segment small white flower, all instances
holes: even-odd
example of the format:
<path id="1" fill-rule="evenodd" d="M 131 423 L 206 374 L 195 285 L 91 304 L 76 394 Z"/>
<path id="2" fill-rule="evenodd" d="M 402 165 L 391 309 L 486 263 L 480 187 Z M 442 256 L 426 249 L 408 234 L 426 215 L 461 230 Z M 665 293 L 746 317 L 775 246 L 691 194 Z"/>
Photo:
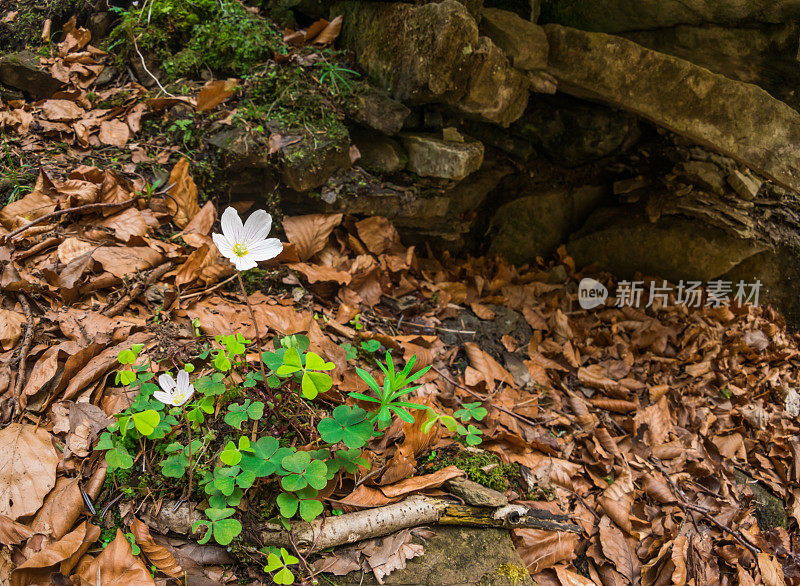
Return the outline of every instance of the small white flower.
<path id="1" fill-rule="evenodd" d="M 170 374 L 163 374 L 159 376 L 158 381 L 162 390 L 154 392 L 153 397 L 166 405 L 181 406 L 191 398 L 195 391 L 194 386 L 189 383 L 189 374 L 184 370 L 179 370 L 177 377 L 177 382 Z"/>
<path id="2" fill-rule="evenodd" d="M 272 218 L 265 210 L 259 210 L 251 214 L 244 225 L 236 211 L 232 207 L 228 207 L 222 215 L 221 222 L 222 234 L 214 233 L 211 237 L 222 255 L 232 261 L 238 271 L 248 270 L 257 266 L 257 262 L 273 258 L 281 253 L 283 247 L 280 241 L 274 238 L 267 238 L 271 228 Z"/>

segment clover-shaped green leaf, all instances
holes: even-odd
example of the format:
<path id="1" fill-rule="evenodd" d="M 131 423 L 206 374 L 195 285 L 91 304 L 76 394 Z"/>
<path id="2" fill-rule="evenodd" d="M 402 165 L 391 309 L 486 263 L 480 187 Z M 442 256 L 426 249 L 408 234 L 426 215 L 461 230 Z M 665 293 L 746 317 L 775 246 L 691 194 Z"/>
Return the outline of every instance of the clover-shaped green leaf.
<path id="1" fill-rule="evenodd" d="M 350 449 L 346 450 L 337 450 L 333 459 L 334 464 L 339 468 L 344 468 L 345 471 L 350 474 L 354 474 L 357 470 L 359 465 L 365 468 L 371 467 L 369 463 L 366 459 L 362 457 L 362 451 L 359 449 Z"/>
<path id="2" fill-rule="evenodd" d="M 276 501 L 280 509 L 281 515 L 287 519 L 292 517 L 299 511 L 300 517 L 306 521 L 310 522 L 321 514 L 323 510 L 323 505 L 320 501 L 315 499 L 318 491 L 310 487 L 306 488 L 296 493 L 282 493 L 277 497 Z"/>
<path id="3" fill-rule="evenodd" d="M 264 408 L 264 403 L 260 401 L 252 402 L 247 398 L 243 404 L 232 404 L 228 406 L 229 413 L 225 414 L 224 421 L 228 424 L 237 429 L 241 429 L 241 424 L 248 419 L 257 420 L 263 416 Z"/>
<path id="4" fill-rule="evenodd" d="M 288 348 L 283 355 L 282 364 L 276 369 L 276 373 L 280 376 L 287 376 L 293 373 L 303 370 L 302 360 L 300 354 L 296 348 Z"/>
<path id="5" fill-rule="evenodd" d="M 155 430 L 161 420 L 160 414 L 156 411 L 151 409 L 142 412 L 133 414 L 131 417 L 136 428 L 139 433 L 145 436 L 151 435 Z"/>
<path id="6" fill-rule="evenodd" d="M 324 488 L 327 483 L 327 467 L 324 462 L 317 460 L 312 460 L 309 454 L 303 451 L 299 451 L 291 455 L 284 457 L 280 464 L 289 473 L 281 479 L 281 484 L 284 490 L 295 492 L 310 486 L 318 490 Z"/>
<path id="7" fill-rule="evenodd" d="M 236 537 L 242 532 L 242 525 L 238 520 L 227 518 L 234 514 L 234 509 L 230 508 L 208 508 L 205 512 L 210 521 L 200 520 L 196 521 L 192 527 L 192 532 L 196 531 L 201 527 L 206 527 L 206 534 L 197 542 L 201 544 L 207 544 L 212 535 L 217 543 L 224 546 L 229 544 Z"/>
<path id="8" fill-rule="evenodd" d="M 317 427 L 323 440 L 331 444 L 342 442 L 349 448 L 360 448 L 366 444 L 372 436 L 374 428 L 372 422 L 367 420 L 367 412 L 357 406 L 340 405 L 333 410 L 332 417 L 323 419 Z"/>
<path id="9" fill-rule="evenodd" d="M 471 424 L 466 427 L 459 425 L 457 426 L 457 430 L 460 435 L 464 436 L 465 441 L 467 444 L 472 446 L 480 444 L 482 440 L 481 439 L 482 431 L 474 426 Z"/>
<path id="10" fill-rule="evenodd" d="M 285 548 L 280 548 L 280 557 L 271 551 L 268 555 L 267 565 L 263 568 L 265 572 L 274 572 L 278 570 L 273 577 L 273 582 L 277 584 L 286 585 L 290 585 L 294 583 L 294 576 L 287 566 L 299 564 L 299 559 L 289 554 Z"/>
<path id="11" fill-rule="evenodd" d="M 275 472 L 279 463 L 273 459 L 280 446 L 278 440 L 269 436 L 264 436 L 251 445 L 252 452 L 242 454 L 242 458 L 239 464 L 243 471 L 251 472 L 257 477 L 266 477 Z"/>
<path id="12" fill-rule="evenodd" d="M 211 375 L 201 377 L 194 382 L 194 386 L 196 391 L 206 396 L 214 396 L 223 394 L 226 390 L 225 386 L 222 382 L 225 376 L 224 374 L 219 372 Z"/>
<path id="13" fill-rule="evenodd" d="M 462 408 L 455 411 L 454 416 L 459 419 L 464 423 L 466 423 L 472 420 L 480 421 L 484 419 L 488 413 L 486 409 L 482 407 L 480 402 L 476 402 L 472 403 L 466 403 L 462 404 Z"/>

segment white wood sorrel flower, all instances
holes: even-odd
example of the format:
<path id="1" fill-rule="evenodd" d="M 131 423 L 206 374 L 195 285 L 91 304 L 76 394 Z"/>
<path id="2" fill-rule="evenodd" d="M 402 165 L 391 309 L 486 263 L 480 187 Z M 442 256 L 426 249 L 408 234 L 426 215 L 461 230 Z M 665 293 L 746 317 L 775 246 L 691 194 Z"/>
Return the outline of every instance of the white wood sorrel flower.
<path id="1" fill-rule="evenodd" d="M 163 374 L 159 376 L 158 381 L 162 390 L 153 392 L 154 398 L 166 405 L 181 406 L 187 402 L 193 395 L 195 391 L 194 386 L 189 383 L 189 374 L 184 370 L 180 370 L 177 375 L 177 382 L 170 374 Z"/>
<path id="2" fill-rule="evenodd" d="M 228 207 L 222 215 L 221 220 L 222 234 L 214 233 L 212 237 L 221 254 L 230 260 L 238 271 L 242 271 L 255 268 L 258 262 L 273 258 L 281 253 L 283 246 L 277 238 L 267 238 L 271 228 L 272 219 L 270 214 L 263 210 L 258 210 L 251 215 L 244 224 L 235 209 Z"/>

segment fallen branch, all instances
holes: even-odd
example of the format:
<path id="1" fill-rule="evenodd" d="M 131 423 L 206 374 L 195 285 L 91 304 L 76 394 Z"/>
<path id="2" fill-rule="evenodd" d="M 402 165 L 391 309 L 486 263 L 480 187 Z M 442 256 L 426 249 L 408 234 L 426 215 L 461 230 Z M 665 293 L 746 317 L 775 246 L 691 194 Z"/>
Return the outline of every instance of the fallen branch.
<path id="1" fill-rule="evenodd" d="M 550 531 L 561 531 L 580 533 L 583 529 L 569 522 L 567 517 L 519 505 L 509 505 L 495 509 L 490 508 L 455 505 L 447 501 L 416 495 L 392 505 L 295 524 L 291 534 L 284 530 L 269 530 L 259 533 L 263 545 L 285 547 L 295 544 L 299 550 L 308 553 L 376 537 L 384 536 L 406 528 L 432 524 L 459 525 L 505 528 L 535 528 Z"/>
<path id="2" fill-rule="evenodd" d="M 123 207 L 134 203 L 139 197 L 135 197 L 128 200 L 121 202 L 97 203 L 87 204 L 55 211 L 30 221 L 6 235 L 2 238 L 5 242 L 17 235 L 34 226 L 56 217 L 58 217 L 72 212 L 85 211 L 115 207 Z"/>
<path id="3" fill-rule="evenodd" d="M 172 263 L 168 261 L 152 270 L 146 278 L 135 285 L 129 292 L 113 305 L 100 312 L 107 317 L 114 317 L 118 315 L 127 308 L 129 304 L 135 300 L 140 295 L 151 285 L 162 278 L 172 267 Z"/>

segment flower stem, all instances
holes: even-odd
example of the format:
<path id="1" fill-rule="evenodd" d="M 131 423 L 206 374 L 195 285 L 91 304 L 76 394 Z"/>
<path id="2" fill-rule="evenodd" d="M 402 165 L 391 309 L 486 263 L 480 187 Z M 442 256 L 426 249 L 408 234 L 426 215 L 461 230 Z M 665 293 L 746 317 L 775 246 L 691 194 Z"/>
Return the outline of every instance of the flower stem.
<path id="1" fill-rule="evenodd" d="M 243 280 L 241 276 L 241 272 L 237 271 L 238 281 L 246 304 L 249 310 L 254 327 L 256 340 L 258 345 L 259 351 L 258 361 L 262 376 L 262 384 L 266 387 L 267 383 L 267 379 L 264 367 L 262 353 L 263 355 L 262 339 L 260 335 L 258 326 L 254 310 L 248 298 Z"/>
<path id="2" fill-rule="evenodd" d="M 182 408 L 187 427 L 188 441 L 189 476 L 187 498 L 187 503 L 189 506 L 189 520 L 191 523 L 191 496 L 193 480 L 192 453 L 192 443 L 191 424 L 187 413 L 185 407 Z"/>

